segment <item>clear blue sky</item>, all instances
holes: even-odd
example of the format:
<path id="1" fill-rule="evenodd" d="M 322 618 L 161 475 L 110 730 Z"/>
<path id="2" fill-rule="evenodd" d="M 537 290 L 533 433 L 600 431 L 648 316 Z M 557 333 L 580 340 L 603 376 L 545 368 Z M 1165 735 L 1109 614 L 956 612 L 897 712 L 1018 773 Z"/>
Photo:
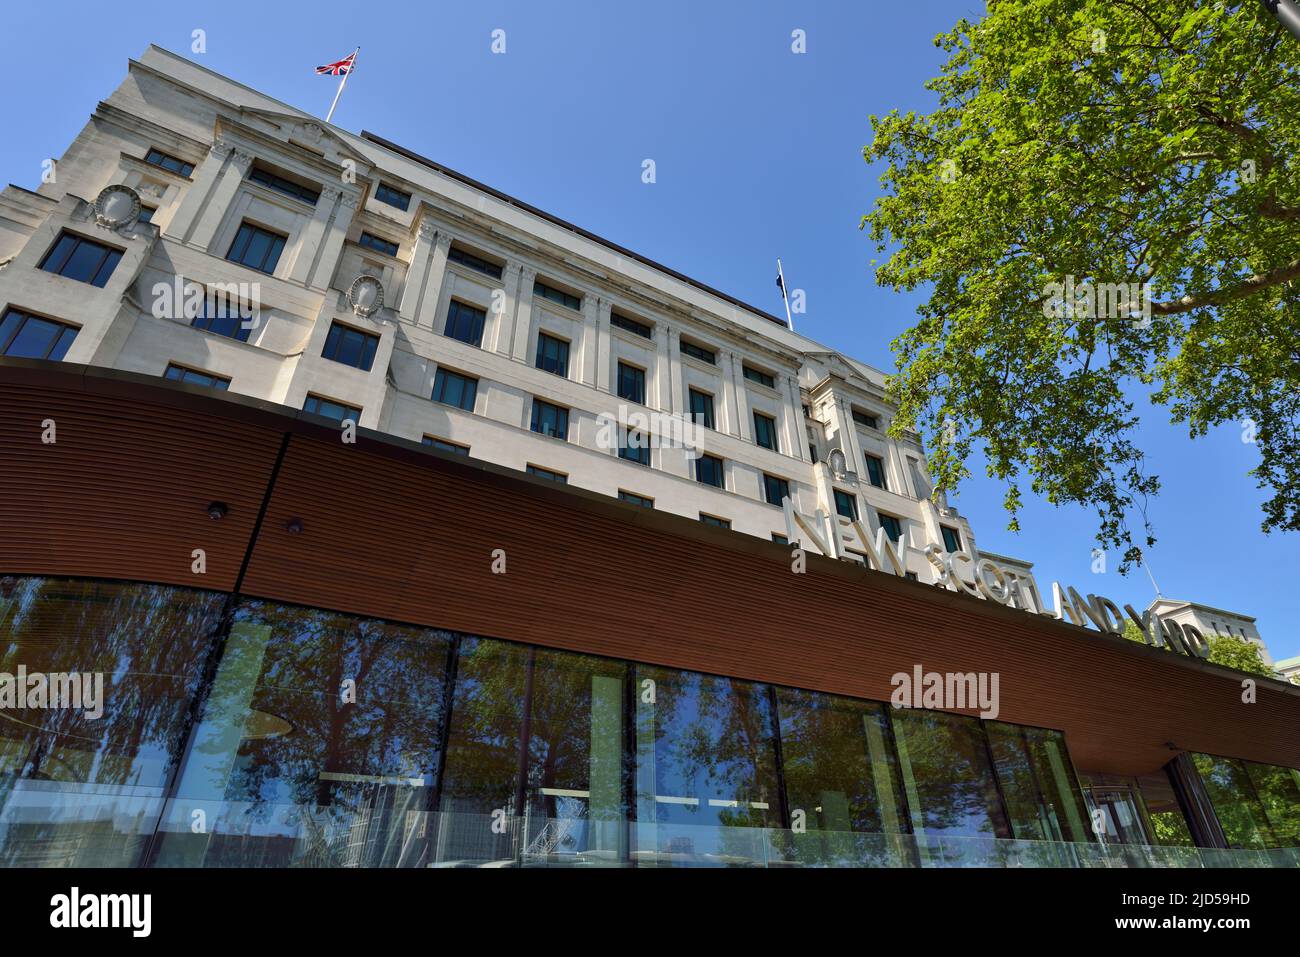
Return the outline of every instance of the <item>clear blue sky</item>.
<path id="1" fill-rule="evenodd" d="M 128 61 L 154 42 L 307 111 L 325 115 L 337 83 L 311 70 L 363 46 L 334 122 L 352 131 L 370 130 L 774 313 L 783 310 L 774 281 L 774 259 L 782 256 L 790 286 L 807 290 L 808 314 L 795 320 L 800 332 L 887 370 L 893 368 L 890 340 L 913 320 L 916 299 L 876 287 L 871 266 L 874 250 L 857 225 L 878 191 L 877 176 L 861 159 L 870 114 L 931 105 L 923 84 L 940 62 L 931 39 L 961 16 L 978 17 L 985 5 L 977 0 L 910 0 L 904 3 L 657 0 L 653 3 L 567 2 L 360 4 L 321 0 L 311 3 L 64 3 L 53 20 L 48 5 L 12 5 L 6 10 L 9 95 L 1 101 L 0 181 L 34 187 L 42 158 L 61 155 L 95 107 L 123 79 Z M 1300 638 L 1292 627 L 1300 608 L 1294 577 L 1300 538 L 1259 532 L 1261 493 L 1245 474 L 1258 455 L 1232 427 L 1193 443 L 1158 409 L 1146 417 L 1140 438 L 1165 491 L 1149 508 L 1161 541 L 1148 558 L 1164 593 L 1255 615 L 1275 658 L 1300 654 Z M 1153 593 L 1144 573 L 1119 577 L 1115 555 L 1101 578 L 1090 573 L 1095 517 L 1078 508 L 1058 509 L 1027 496 L 1021 534 L 1006 532 L 999 488 L 977 468 L 954 502 L 971 518 L 981 547 L 1033 560 L 1043 588 L 1057 579 L 1143 608 Z M 506 30 L 506 55 L 490 53 L 491 30 Z M 207 53 L 191 54 L 191 32 L 206 30 Z M 807 33 L 807 53 L 791 53 L 791 30 Z M 641 183 L 641 163 L 656 160 L 657 183 Z"/>

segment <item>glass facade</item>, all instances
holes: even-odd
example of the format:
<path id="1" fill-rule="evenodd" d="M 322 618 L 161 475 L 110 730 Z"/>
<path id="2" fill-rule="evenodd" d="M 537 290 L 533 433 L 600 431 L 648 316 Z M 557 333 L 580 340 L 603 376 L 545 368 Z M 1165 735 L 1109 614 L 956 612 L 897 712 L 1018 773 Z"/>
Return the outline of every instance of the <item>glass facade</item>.
<path id="1" fill-rule="evenodd" d="M 11 866 L 297 867 L 632 866 L 937 866 L 971 864 L 1107 864 L 1107 846 L 1094 841 L 1082 792 L 1061 733 L 925 710 L 897 710 L 880 703 L 239 597 L 154 585 L 11 577 L 0 580 L 0 861 Z M 1296 771 L 1197 756 L 1225 828 L 1265 848 L 1296 842 L 1300 798 Z M 101 680 L 103 693 L 70 707 L 26 700 L 15 707 L 13 675 Z"/>

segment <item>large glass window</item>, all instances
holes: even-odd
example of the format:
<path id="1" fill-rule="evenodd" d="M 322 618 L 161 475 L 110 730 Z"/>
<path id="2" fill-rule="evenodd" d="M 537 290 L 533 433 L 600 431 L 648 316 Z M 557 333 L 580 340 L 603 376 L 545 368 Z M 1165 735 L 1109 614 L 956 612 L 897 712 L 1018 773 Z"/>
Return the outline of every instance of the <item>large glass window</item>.
<path id="1" fill-rule="evenodd" d="M 240 227 L 226 257 L 229 260 L 268 274 L 273 274 L 287 240 L 286 236 L 261 228 L 245 221 Z"/>
<path id="2" fill-rule="evenodd" d="M 537 368 L 567 378 L 568 372 L 570 346 L 568 342 L 541 332 L 538 339 L 535 364 Z"/>
<path id="3" fill-rule="evenodd" d="M 1230 848 L 1248 848 L 1259 849 L 1282 846 L 1281 842 L 1273 832 L 1267 809 L 1259 797 L 1245 762 L 1234 759 L 1202 754 L 1193 754 L 1193 760 L 1203 782 Z"/>
<path id="4" fill-rule="evenodd" d="M 569 410 L 535 398 L 533 402 L 530 428 L 534 432 L 567 441 L 569 421 Z"/>
<path id="5" fill-rule="evenodd" d="M 910 830 L 891 730 L 882 704 L 782 687 L 777 692 L 784 777 L 792 820 L 801 819 L 807 832 L 793 834 L 794 857 L 802 863 L 866 866 L 900 863 L 905 852 L 893 836 Z"/>
<path id="6" fill-rule="evenodd" d="M 431 397 L 433 401 L 451 405 L 466 411 L 473 412 L 475 404 L 478 380 L 440 367 L 436 373 Z"/>
<path id="7" fill-rule="evenodd" d="M 1045 841 L 1088 842 L 1093 838 L 1081 789 L 1065 747 L 1064 736 L 1058 731 L 986 721 L 985 728 L 1014 838 Z"/>
<path id="8" fill-rule="evenodd" d="M 620 361 L 617 365 L 617 393 L 619 397 L 639 404 L 645 404 L 645 391 L 646 383 L 645 370 Z"/>
<path id="9" fill-rule="evenodd" d="M 776 424 L 774 418 L 758 412 L 753 413 L 755 443 L 761 447 L 777 451 Z"/>
<path id="10" fill-rule="evenodd" d="M 709 429 L 715 429 L 714 398 L 712 394 L 691 388 L 689 389 L 690 411 L 695 422 Z"/>
<path id="11" fill-rule="evenodd" d="M 78 331 L 77 327 L 13 309 L 8 309 L 0 320 L 0 355 L 23 358 L 47 359 L 53 361 L 62 361 Z"/>
<path id="12" fill-rule="evenodd" d="M 6 699 L 0 722 L 0 866 L 130 867 L 138 864 L 162 811 L 170 770 L 180 758 L 187 718 L 219 620 L 223 596 L 162 586 L 29 578 L 0 578 L 0 698 L 14 693 L 21 668 L 30 689 L 33 676 L 41 675 L 46 688 L 62 687 L 71 706 L 51 707 L 52 698 Z"/>
<path id="13" fill-rule="evenodd" d="M 380 341 L 378 336 L 336 322 L 332 322 L 322 354 L 323 358 L 328 359 L 366 371 L 371 369 Z"/>
<path id="14" fill-rule="evenodd" d="M 767 828 L 783 828 L 776 756 L 775 719 L 767 686 L 715 676 L 637 665 L 635 669 L 637 782 L 637 863 L 659 865 L 723 864 L 746 865 L 774 856 Z"/>
<path id="15" fill-rule="evenodd" d="M 486 317 L 486 312 L 453 299 L 449 307 L 445 332 L 447 336 L 475 346 L 480 346 Z"/>
<path id="16" fill-rule="evenodd" d="M 65 231 L 40 264 L 39 269 L 99 287 L 104 287 L 122 256 L 122 251 Z"/>
<path id="17" fill-rule="evenodd" d="M 913 826 L 924 862 L 932 865 L 982 861 L 992 849 L 991 839 L 1012 837 L 1001 803 L 983 731 L 978 719 L 931 710 L 897 709 L 891 712 L 904 784 Z"/>
<path id="18" fill-rule="evenodd" d="M 359 422 L 362 409 L 313 394 L 309 394 L 305 400 L 303 410 L 309 413 L 323 416 L 340 423 L 349 420 Z"/>
<path id="19" fill-rule="evenodd" d="M 158 864 L 173 866 L 295 866 L 328 867 L 420 866 L 433 860 L 436 838 L 429 813 L 440 760 L 439 748 L 450 637 L 444 633 L 323 611 L 252 601 L 238 608 L 167 819 Z M 204 831 L 197 834 L 192 826 L 195 811 L 204 812 Z"/>

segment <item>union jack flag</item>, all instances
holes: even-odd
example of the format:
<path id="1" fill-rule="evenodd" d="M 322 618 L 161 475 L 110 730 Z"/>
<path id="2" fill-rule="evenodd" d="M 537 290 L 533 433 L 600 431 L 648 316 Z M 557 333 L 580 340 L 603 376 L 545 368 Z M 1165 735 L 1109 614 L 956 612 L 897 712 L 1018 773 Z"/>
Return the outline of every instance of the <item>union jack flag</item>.
<path id="1" fill-rule="evenodd" d="M 347 75 L 352 71 L 357 53 L 354 53 L 339 61 L 322 66 L 318 66 L 315 70 L 316 75 Z"/>

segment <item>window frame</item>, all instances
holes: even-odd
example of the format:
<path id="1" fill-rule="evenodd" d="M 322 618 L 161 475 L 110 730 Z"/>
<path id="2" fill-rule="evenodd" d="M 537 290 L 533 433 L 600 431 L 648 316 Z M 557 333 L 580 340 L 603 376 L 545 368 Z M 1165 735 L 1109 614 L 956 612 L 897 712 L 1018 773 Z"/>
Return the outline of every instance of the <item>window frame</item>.
<path id="1" fill-rule="evenodd" d="M 381 341 L 380 336 L 336 320 L 332 320 L 321 355 L 322 358 L 365 372 L 370 372 Z M 337 357 L 349 334 L 361 337 L 360 349 L 357 365 Z M 333 355 L 331 355 L 331 344 L 333 344 Z"/>
<path id="2" fill-rule="evenodd" d="M 616 393 L 619 398 L 641 405 L 646 405 L 647 378 L 646 370 L 629 362 L 619 359 L 616 368 Z M 625 369 L 633 373 L 633 381 L 638 384 L 640 393 L 639 397 L 624 394 Z"/>
<path id="3" fill-rule="evenodd" d="M 25 309 L 10 305 L 0 315 L 0 335 L 5 336 L 0 343 L 0 356 L 9 356 L 9 350 L 28 323 L 33 320 L 58 327 L 43 356 L 13 356 L 13 358 L 33 358 L 45 361 L 62 361 L 82 328 L 61 320 L 31 312 Z M 8 333 L 4 333 L 4 326 L 11 316 L 18 316 L 19 320 Z M 57 358 L 50 358 L 55 352 L 59 352 Z"/>
<path id="4" fill-rule="evenodd" d="M 436 370 L 430 396 L 431 401 L 467 412 L 473 413 L 477 398 L 479 379 L 440 365 Z M 446 393 L 446 383 L 454 380 L 459 380 L 461 395 L 461 403 L 454 403 L 443 397 L 439 397 L 439 384 L 443 383 L 442 393 Z M 464 404 L 467 383 L 469 385 L 470 403 L 468 409 Z"/>
<path id="5" fill-rule="evenodd" d="M 62 229 L 53 244 L 38 263 L 39 270 L 73 281 L 82 282 L 97 288 L 105 288 L 124 255 L 126 250 L 106 244 L 68 229 Z M 64 272 L 83 246 L 95 248 L 103 252 L 99 261 L 89 278 L 84 279 Z M 51 268 L 51 263 L 64 247 L 64 240 L 71 240 L 66 252 L 62 254 L 58 268 Z"/>
<path id="6" fill-rule="evenodd" d="M 397 188 L 380 179 L 375 189 L 374 198 L 378 201 L 403 211 L 409 211 L 409 206 L 413 195 Z M 403 199 L 399 202 L 381 195 L 385 191 Z"/>
<path id="7" fill-rule="evenodd" d="M 273 277 L 289 239 L 288 235 L 264 227 L 249 219 L 242 219 L 225 257 L 226 261 Z M 256 238 L 258 233 L 271 237 L 272 241 L 266 253 L 262 258 L 261 265 L 254 265 L 243 258 Z M 243 246 L 243 252 L 238 259 L 235 255 L 235 250 L 244 234 L 246 229 L 248 234 Z M 269 269 L 264 266 L 271 259 L 271 265 Z"/>
<path id="8" fill-rule="evenodd" d="M 530 416 L 530 430 L 534 433 L 568 442 L 570 410 L 565 407 L 534 396 Z M 557 431 L 550 431 L 538 425 L 545 425 L 544 417 L 554 412 L 555 424 Z M 558 431 L 562 425 L 562 434 Z"/>

